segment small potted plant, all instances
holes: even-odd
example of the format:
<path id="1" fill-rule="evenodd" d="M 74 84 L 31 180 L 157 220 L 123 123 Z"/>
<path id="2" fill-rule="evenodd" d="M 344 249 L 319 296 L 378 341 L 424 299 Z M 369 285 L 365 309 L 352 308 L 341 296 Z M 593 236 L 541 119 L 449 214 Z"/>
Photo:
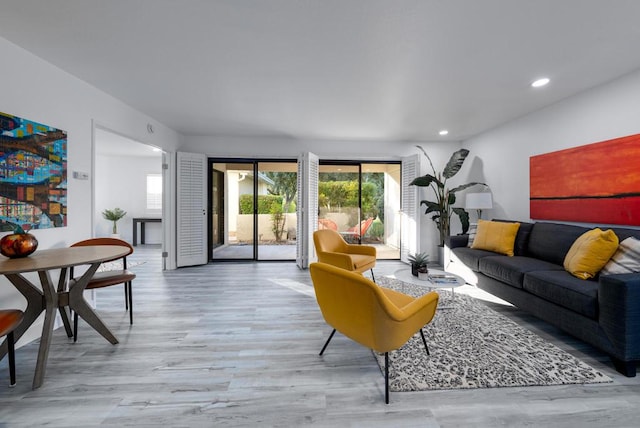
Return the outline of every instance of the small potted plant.
<path id="1" fill-rule="evenodd" d="M 112 210 L 106 209 L 101 213 L 105 219 L 113 222 L 112 236 L 117 237 L 119 236 L 117 230 L 117 221 L 123 218 L 127 213 L 120 208 L 116 208 Z"/>
<path id="2" fill-rule="evenodd" d="M 429 254 L 422 252 L 420 253 L 410 254 L 408 257 L 409 263 L 410 261 L 411 267 L 412 275 L 417 276 L 421 270 L 425 273 L 429 271 L 427 267 L 429 260 Z"/>

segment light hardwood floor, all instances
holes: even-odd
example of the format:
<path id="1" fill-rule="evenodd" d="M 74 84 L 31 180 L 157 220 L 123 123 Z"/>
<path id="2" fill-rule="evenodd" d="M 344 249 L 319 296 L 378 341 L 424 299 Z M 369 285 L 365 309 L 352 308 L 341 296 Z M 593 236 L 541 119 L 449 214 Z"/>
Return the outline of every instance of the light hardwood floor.
<path id="1" fill-rule="evenodd" d="M 491 306 L 613 378 L 612 384 L 391 393 L 391 405 L 384 405 L 384 380 L 371 352 L 337 334 L 322 358 L 317 355 L 331 329 L 325 325 L 312 295 L 308 271 L 299 271 L 293 263 L 221 263 L 162 272 L 158 248 L 139 246 L 132 259 L 146 262 L 134 268 L 139 276 L 134 282 L 134 325 L 130 328 L 120 286 L 98 291 L 98 310 L 106 322 L 113 328 L 121 343 L 112 346 L 86 325 L 80 324 L 80 340 L 75 344 L 59 329 L 55 331 L 44 385 L 36 391 L 30 390 L 37 350 L 37 342 L 17 349 L 18 386 L 9 389 L 6 358 L 0 364 L 0 427 L 54 426 L 59 427 L 121 426 L 179 427 L 235 426 L 428 427 L 483 426 L 626 427 L 640 426 L 640 378 L 626 378 L 615 372 L 605 355 L 512 307 L 490 302 Z M 377 276 L 391 273 L 401 266 L 400 262 L 381 262 L 376 269 Z"/>

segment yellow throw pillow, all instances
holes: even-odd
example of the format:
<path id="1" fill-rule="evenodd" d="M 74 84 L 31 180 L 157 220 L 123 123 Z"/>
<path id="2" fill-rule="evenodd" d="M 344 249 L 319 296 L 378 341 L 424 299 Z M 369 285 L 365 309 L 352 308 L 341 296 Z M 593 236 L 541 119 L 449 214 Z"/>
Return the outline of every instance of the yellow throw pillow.
<path id="1" fill-rule="evenodd" d="M 517 233 L 521 223 L 487 221 L 483 220 L 478 220 L 478 225 L 476 235 L 471 248 L 491 251 L 509 256 L 514 256 L 514 245 Z"/>
<path id="2" fill-rule="evenodd" d="M 619 243 L 619 239 L 611 229 L 604 231 L 598 228 L 586 232 L 578 238 L 572 245 L 565 257 L 564 262 L 564 269 L 580 279 L 586 279 L 593 278 L 606 264 L 616 251 Z"/>

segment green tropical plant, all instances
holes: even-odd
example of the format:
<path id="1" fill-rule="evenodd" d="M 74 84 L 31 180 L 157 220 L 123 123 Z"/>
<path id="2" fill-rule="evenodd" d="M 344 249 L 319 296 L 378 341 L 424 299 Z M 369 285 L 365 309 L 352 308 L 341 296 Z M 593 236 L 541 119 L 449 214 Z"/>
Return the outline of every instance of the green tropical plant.
<path id="1" fill-rule="evenodd" d="M 457 207 L 453 207 L 456 201 L 456 193 L 463 190 L 476 185 L 486 185 L 485 183 L 475 182 L 468 183 L 449 189 L 447 186 L 447 181 L 458 173 L 469 153 L 467 149 L 461 149 L 453 153 L 442 172 L 436 172 L 432 162 L 425 150 L 420 146 L 416 146 L 427 158 L 431 167 L 433 174 L 427 174 L 413 180 L 410 184 L 422 187 L 430 187 L 433 191 L 435 195 L 435 200 L 423 200 L 419 203 L 426 206 L 425 214 L 433 213 L 431 218 L 435 222 L 440 234 L 440 246 L 444 245 L 445 238 L 450 235 L 450 225 L 451 217 L 454 213 L 459 217 L 462 227 L 462 233 L 466 233 L 469 228 L 469 215 L 463 208 Z"/>
<path id="2" fill-rule="evenodd" d="M 426 252 L 423 252 L 419 253 L 409 254 L 408 259 L 411 265 L 416 267 L 417 268 L 424 267 L 422 266 L 427 266 L 429 261 L 429 254 L 425 253 Z"/>
<path id="3" fill-rule="evenodd" d="M 123 218 L 127 213 L 119 208 L 112 209 L 114 210 L 105 209 L 102 213 L 103 218 L 113 222 L 113 226 L 112 231 L 113 234 L 117 234 L 117 221 Z"/>

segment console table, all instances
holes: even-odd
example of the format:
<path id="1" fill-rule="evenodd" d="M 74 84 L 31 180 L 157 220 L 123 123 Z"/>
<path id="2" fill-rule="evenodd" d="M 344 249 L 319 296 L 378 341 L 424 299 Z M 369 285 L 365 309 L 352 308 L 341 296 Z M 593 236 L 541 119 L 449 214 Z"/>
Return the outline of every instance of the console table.
<path id="1" fill-rule="evenodd" d="M 137 238 L 138 222 L 140 225 L 140 243 L 145 245 L 145 224 L 150 222 L 157 223 L 161 223 L 163 219 L 159 218 L 133 218 L 133 240 L 132 245 L 137 247 Z"/>

